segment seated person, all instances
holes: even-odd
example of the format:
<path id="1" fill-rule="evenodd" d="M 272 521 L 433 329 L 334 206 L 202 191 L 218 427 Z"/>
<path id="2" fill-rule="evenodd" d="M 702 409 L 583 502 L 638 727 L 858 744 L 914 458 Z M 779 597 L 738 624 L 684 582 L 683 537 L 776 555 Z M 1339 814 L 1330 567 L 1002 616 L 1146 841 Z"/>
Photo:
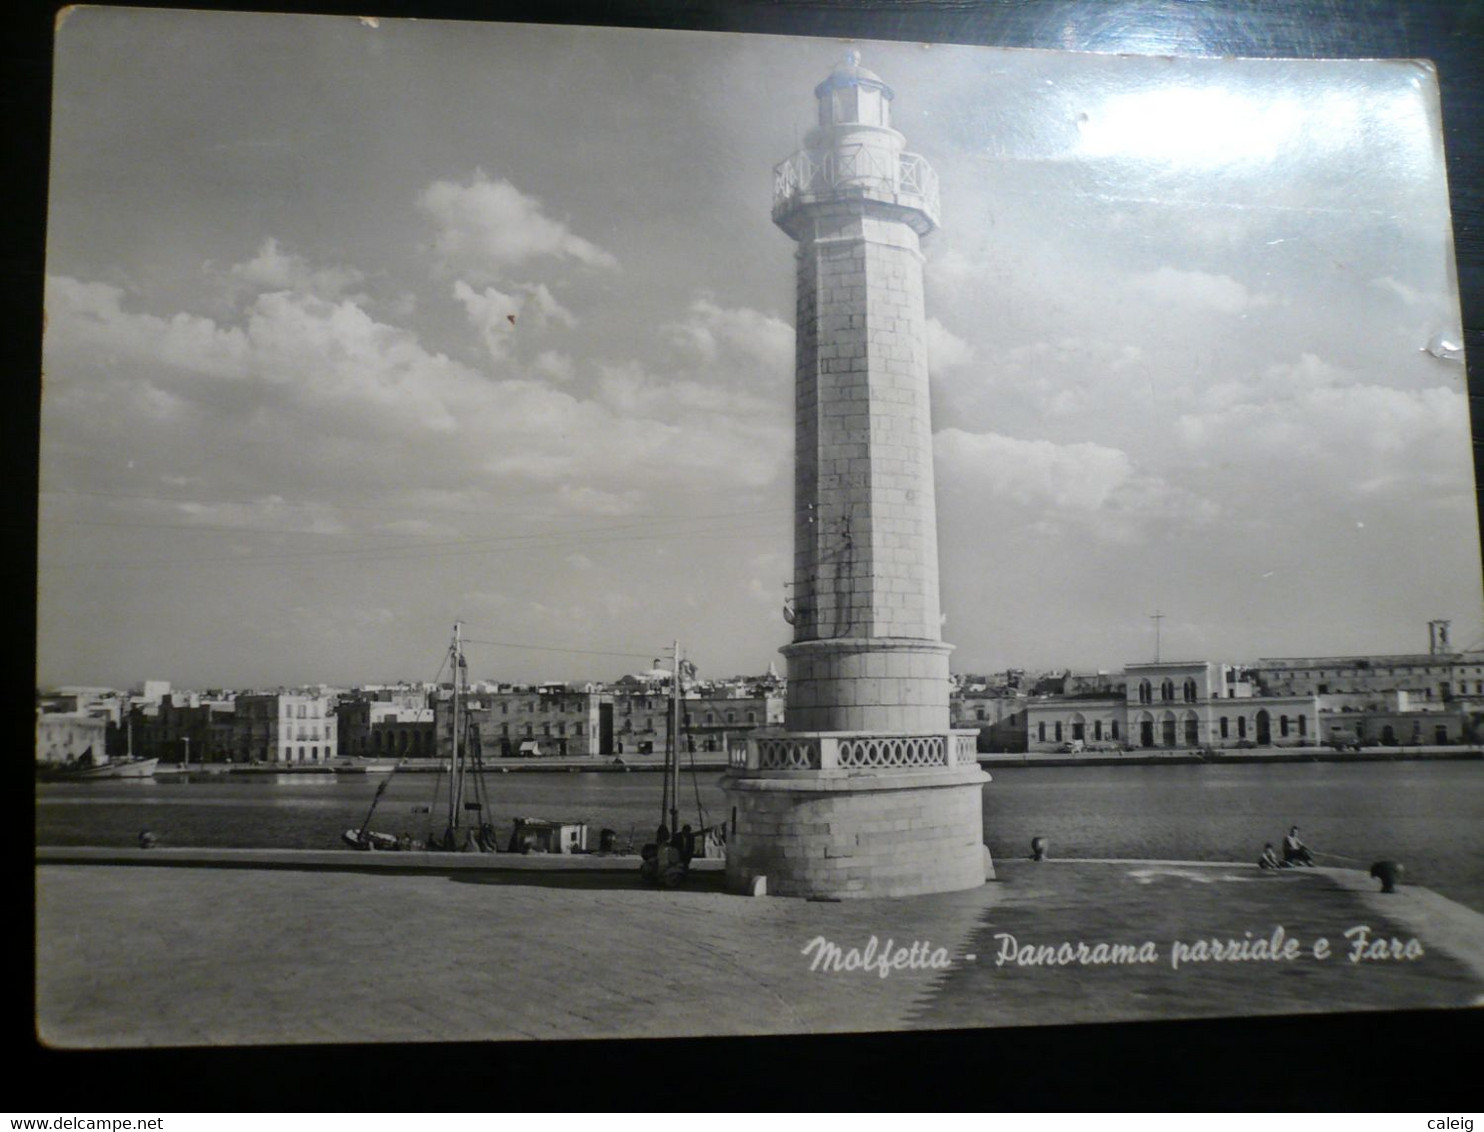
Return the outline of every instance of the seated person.
<path id="1" fill-rule="evenodd" d="M 1293 826 L 1284 839 L 1283 862 L 1290 866 L 1313 866 L 1314 863 L 1310 849 L 1300 840 L 1298 826 Z"/>
<path id="2" fill-rule="evenodd" d="M 1260 868 L 1265 869 L 1277 869 L 1282 867 L 1272 843 L 1267 842 L 1258 863 Z"/>

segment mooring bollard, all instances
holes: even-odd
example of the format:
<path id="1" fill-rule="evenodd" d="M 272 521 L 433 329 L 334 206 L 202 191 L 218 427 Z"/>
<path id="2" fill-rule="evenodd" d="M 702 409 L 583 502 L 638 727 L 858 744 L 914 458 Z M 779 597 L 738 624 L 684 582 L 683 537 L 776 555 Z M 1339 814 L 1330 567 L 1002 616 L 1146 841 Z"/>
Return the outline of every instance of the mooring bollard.
<path id="1" fill-rule="evenodd" d="M 1370 876 L 1381 881 L 1381 893 L 1395 893 L 1395 886 L 1399 882 L 1404 869 L 1400 863 L 1392 861 L 1377 861 L 1370 867 Z"/>
<path id="2" fill-rule="evenodd" d="M 1044 861 L 1047 857 L 1048 842 L 1046 837 L 1042 836 L 1036 836 L 1031 840 L 1032 860 L 1037 861 Z"/>

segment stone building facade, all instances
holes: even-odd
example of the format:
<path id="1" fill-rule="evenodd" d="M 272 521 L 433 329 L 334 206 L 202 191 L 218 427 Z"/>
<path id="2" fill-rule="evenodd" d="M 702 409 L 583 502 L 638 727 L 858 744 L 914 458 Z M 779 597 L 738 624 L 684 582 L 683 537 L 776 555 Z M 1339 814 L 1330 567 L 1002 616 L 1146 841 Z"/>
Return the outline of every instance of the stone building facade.
<path id="1" fill-rule="evenodd" d="M 108 738 L 111 726 L 107 719 L 82 712 L 45 712 L 37 710 L 35 720 L 36 730 L 35 761 L 48 766 L 62 766 L 77 763 L 86 756 L 91 764 L 108 761 Z"/>
<path id="2" fill-rule="evenodd" d="M 335 696 L 297 693 L 240 694 L 234 701 L 233 745 L 237 761 L 288 764 L 324 763 L 338 757 L 338 741 L 334 710 Z"/>
<path id="3" fill-rule="evenodd" d="M 1314 695 L 1259 696 L 1247 672 L 1235 666 L 1205 661 L 1175 661 L 1125 666 L 1123 694 L 1052 697 L 1030 701 L 1027 712 L 1029 752 L 1053 752 L 1067 748 L 1148 750 L 1315 745 L 1319 740 L 1319 701 Z"/>
<path id="4" fill-rule="evenodd" d="M 433 710 L 409 698 L 389 699 L 372 699 L 361 696 L 341 698 L 336 709 L 337 735 L 340 755 L 367 758 L 436 758 L 435 727 Z M 417 700 L 427 698 L 419 693 Z"/>
<path id="5" fill-rule="evenodd" d="M 1249 668 L 1201 661 L 1129 665 L 1124 696 L 1053 696 L 1031 699 L 1027 709 L 1029 752 L 1055 752 L 1077 744 L 1084 748 L 1171 749 L 1315 746 L 1319 745 L 1410 746 L 1453 745 L 1484 740 L 1484 653 L 1302 658 L 1260 661 Z"/>

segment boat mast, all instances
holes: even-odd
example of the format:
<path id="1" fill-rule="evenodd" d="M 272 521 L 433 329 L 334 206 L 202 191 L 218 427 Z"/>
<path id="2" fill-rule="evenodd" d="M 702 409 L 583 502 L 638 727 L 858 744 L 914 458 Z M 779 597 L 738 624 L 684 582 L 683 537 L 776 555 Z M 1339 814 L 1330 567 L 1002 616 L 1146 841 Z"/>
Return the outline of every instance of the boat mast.
<path id="1" fill-rule="evenodd" d="M 680 754 L 680 646 L 678 640 L 673 642 L 672 674 L 670 716 L 670 739 L 671 761 L 668 768 L 669 786 L 669 819 L 672 838 L 678 829 L 678 789 Z"/>
<path id="2" fill-rule="evenodd" d="M 450 770 L 449 829 L 455 832 L 459 827 L 459 814 L 462 797 L 462 767 L 460 746 L 461 712 L 461 682 L 464 665 L 461 646 L 461 621 L 456 621 L 454 625 L 454 635 L 452 647 L 453 663 L 453 681 L 452 714 L 453 736 L 452 759 Z"/>

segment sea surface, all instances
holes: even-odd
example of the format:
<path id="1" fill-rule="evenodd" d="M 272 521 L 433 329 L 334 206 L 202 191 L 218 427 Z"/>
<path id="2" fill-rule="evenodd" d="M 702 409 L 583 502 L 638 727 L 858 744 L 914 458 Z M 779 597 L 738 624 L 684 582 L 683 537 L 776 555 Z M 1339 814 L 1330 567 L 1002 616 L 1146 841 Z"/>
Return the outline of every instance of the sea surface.
<path id="1" fill-rule="evenodd" d="M 996 859 L 1028 856 L 1032 836 L 1047 836 L 1052 856 L 1256 861 L 1266 840 L 1279 844 L 1289 825 L 1296 824 L 1321 863 L 1366 869 L 1379 858 L 1401 861 L 1408 880 L 1484 912 L 1484 761 L 1399 762 L 993 768 L 984 795 L 986 841 Z M 52 846 L 134 846 L 141 829 L 151 829 L 162 846 L 338 848 L 343 830 L 360 827 L 384 775 L 223 775 L 36 785 L 36 844 Z M 481 813 L 495 825 L 503 845 L 515 816 L 588 821 L 591 849 L 603 828 L 615 829 L 620 848 L 648 840 L 661 818 L 661 775 L 654 773 L 486 773 Z M 447 778 L 439 774 L 401 774 L 393 777 L 369 827 L 389 833 L 441 831 L 447 804 Z M 721 774 L 713 769 L 680 779 L 680 821 L 697 826 L 726 820 L 731 810 L 719 786 Z M 465 800 L 480 800 L 472 783 Z"/>

